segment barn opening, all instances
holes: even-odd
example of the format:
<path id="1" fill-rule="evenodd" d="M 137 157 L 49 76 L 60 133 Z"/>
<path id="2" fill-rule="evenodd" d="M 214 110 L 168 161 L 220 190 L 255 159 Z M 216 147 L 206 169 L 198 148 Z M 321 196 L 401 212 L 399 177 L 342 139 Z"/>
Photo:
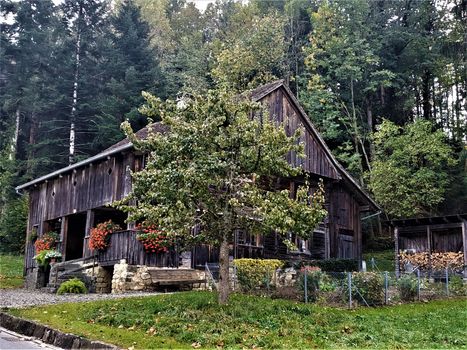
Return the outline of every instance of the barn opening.
<path id="1" fill-rule="evenodd" d="M 83 256 L 83 250 L 86 227 L 86 213 L 79 213 L 68 216 L 68 221 L 66 239 L 66 249 L 65 260 L 67 261 L 82 258 Z"/>

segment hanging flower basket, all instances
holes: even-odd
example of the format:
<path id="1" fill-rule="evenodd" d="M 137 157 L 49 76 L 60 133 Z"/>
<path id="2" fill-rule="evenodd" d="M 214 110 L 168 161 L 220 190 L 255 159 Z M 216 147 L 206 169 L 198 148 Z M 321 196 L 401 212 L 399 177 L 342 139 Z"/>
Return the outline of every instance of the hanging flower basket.
<path id="1" fill-rule="evenodd" d="M 137 239 L 143 244 L 146 253 L 163 253 L 168 252 L 171 247 L 173 247 L 174 243 L 173 237 L 167 233 L 157 228 L 153 225 L 145 226 L 139 225 L 137 228 L 139 232 L 137 235 Z"/>
<path id="2" fill-rule="evenodd" d="M 99 224 L 94 228 L 91 229 L 89 243 L 89 248 L 92 250 L 103 250 L 107 249 L 110 244 L 110 235 L 114 232 L 121 229 L 120 226 L 114 223 L 110 220 Z"/>
<path id="3" fill-rule="evenodd" d="M 56 247 L 56 243 L 59 237 L 57 233 L 55 232 L 48 232 L 37 238 L 34 244 L 36 252 L 36 254 L 38 254 L 42 251 L 47 250 L 51 250 Z"/>

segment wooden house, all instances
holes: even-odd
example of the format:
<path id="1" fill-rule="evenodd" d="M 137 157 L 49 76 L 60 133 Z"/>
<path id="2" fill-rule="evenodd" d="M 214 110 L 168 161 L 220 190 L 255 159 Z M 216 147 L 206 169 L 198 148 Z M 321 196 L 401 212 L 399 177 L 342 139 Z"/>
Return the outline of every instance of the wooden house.
<path id="1" fill-rule="evenodd" d="M 125 223 L 126 215 L 107 205 L 128 195 L 131 189 L 131 172 L 144 168 L 145 156 L 134 149 L 131 143 L 125 139 L 95 156 L 51 173 L 19 186 L 17 190 L 29 193 L 28 237 L 35 231 L 39 236 L 51 230 L 60 234 L 58 249 L 62 252 L 64 261 L 75 261 L 79 259 L 94 259 L 98 265 L 111 266 L 124 258 L 129 265 L 142 265 L 162 267 L 179 267 L 181 260 L 188 261 L 192 268 L 204 266 L 206 262 L 216 262 L 217 252 L 214 247 L 201 246 L 183 254 L 183 260 L 179 251 L 160 254 L 146 254 L 137 239 L 133 225 Z M 289 251 L 279 238 L 273 234 L 262 237 L 256 237 L 240 230 L 236 233 L 231 252 L 233 257 L 255 257 L 293 259 L 355 258 L 361 260 L 362 246 L 361 213 L 379 210 L 377 205 L 336 160 L 287 86 L 281 80 L 258 88 L 252 92 L 251 98 L 264 104 L 272 117 L 286 124 L 287 131 L 291 133 L 299 127 L 304 129 L 303 140 L 307 159 L 300 159 L 291 155 L 288 160 L 293 164 L 302 166 L 313 181 L 324 180 L 328 218 L 318 227 L 309 227 L 313 238 L 304 242 L 296 239 L 297 251 Z M 89 233 L 93 226 L 110 219 L 124 227 L 124 231 L 112 234 L 110 249 L 97 255 L 88 248 Z M 28 238 L 25 257 L 25 275 L 32 274 L 36 267 L 33 257 L 35 253 L 32 242 Z M 301 179 L 284 179 L 283 185 L 293 189 Z M 148 132 L 145 128 L 136 133 L 138 137 L 144 138 Z M 166 132 L 161 124 L 154 124 L 155 131 Z"/>

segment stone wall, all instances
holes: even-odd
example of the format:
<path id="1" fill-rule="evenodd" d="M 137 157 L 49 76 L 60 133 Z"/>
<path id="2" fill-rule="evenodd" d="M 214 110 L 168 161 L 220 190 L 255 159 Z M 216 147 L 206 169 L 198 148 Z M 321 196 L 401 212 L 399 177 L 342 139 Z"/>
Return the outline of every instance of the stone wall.
<path id="1" fill-rule="evenodd" d="M 152 281 L 150 270 L 157 270 L 157 268 L 149 267 L 142 265 L 128 265 L 125 260 L 121 260 L 119 263 L 114 265 L 113 274 L 111 282 L 111 293 L 120 293 L 128 291 L 152 291 L 156 288 Z M 180 286 L 181 289 L 202 290 L 206 288 L 206 283 L 193 283 L 193 285 L 184 285 Z M 196 271 L 199 279 L 205 279 L 204 271 Z M 185 270 L 182 268 L 177 270 L 178 274 Z M 165 268 L 160 270 L 166 273 L 168 269 Z M 187 268 L 186 271 L 190 271 L 190 275 L 194 271 Z"/>
<path id="2" fill-rule="evenodd" d="M 148 266 L 128 265 L 125 260 L 121 260 L 120 263 L 114 265 L 113 276 L 111 282 L 111 293 L 121 293 L 127 291 L 144 291 L 153 290 L 151 277 L 148 271 Z"/>

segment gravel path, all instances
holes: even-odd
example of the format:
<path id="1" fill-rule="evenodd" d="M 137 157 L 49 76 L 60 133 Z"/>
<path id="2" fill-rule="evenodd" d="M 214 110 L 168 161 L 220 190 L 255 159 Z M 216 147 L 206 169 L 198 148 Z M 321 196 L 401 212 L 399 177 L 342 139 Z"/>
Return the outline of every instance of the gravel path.
<path id="1" fill-rule="evenodd" d="M 35 290 L 19 289 L 0 289 L 0 308 L 17 308 L 40 305 L 55 304 L 70 302 L 84 302 L 89 301 L 114 299 L 127 297 L 148 296 L 160 294 L 161 293 L 137 292 L 132 292 L 117 294 L 76 294 L 58 295 Z"/>

